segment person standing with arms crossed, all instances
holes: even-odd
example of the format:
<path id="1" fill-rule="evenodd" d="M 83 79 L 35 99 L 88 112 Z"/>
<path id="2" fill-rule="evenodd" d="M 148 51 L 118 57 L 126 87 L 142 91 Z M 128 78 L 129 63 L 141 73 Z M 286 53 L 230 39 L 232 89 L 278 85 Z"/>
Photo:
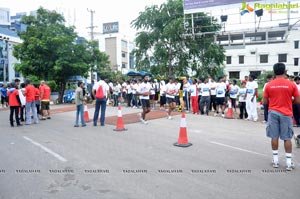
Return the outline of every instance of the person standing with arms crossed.
<path id="1" fill-rule="evenodd" d="M 79 81 L 77 86 L 78 86 L 75 91 L 75 95 L 76 113 L 76 119 L 74 127 L 79 127 L 79 116 L 80 116 L 82 127 L 85 127 L 86 125 L 84 118 L 84 107 L 83 102 L 84 104 L 84 98 L 83 91 L 84 85 L 82 81 Z"/>
<path id="2" fill-rule="evenodd" d="M 292 117 L 293 114 L 292 109 L 292 104 L 299 104 L 299 95 L 298 90 L 295 84 L 286 79 L 286 66 L 282 63 L 277 63 L 273 66 L 273 70 L 275 75 L 275 79 L 266 85 L 263 98 L 264 104 L 268 104 L 269 108 L 268 120 L 266 132 L 267 136 L 271 138 L 271 144 L 273 155 L 273 159 L 272 163 L 274 168 L 279 168 L 278 151 L 279 139 L 284 140 L 284 144 L 286 155 L 286 170 L 289 171 L 293 170 L 295 167 L 292 161 L 292 145 L 291 140 L 294 134 L 293 130 Z M 294 97 L 294 100 L 291 99 Z"/>

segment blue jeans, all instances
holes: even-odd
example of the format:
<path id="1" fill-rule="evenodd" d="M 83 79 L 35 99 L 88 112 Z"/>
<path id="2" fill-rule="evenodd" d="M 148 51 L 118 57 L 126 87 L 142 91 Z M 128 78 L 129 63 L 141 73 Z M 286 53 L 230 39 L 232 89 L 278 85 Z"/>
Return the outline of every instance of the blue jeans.
<path id="1" fill-rule="evenodd" d="M 25 108 L 26 112 L 26 124 L 31 124 L 32 122 L 31 123 L 30 109 L 32 110 L 32 114 L 34 119 L 34 123 L 36 124 L 38 123 L 38 119 L 37 115 L 36 106 L 34 101 L 30 102 L 26 102 Z"/>
<path id="2" fill-rule="evenodd" d="M 100 106 L 101 108 L 100 123 L 103 127 L 105 120 L 105 115 L 106 107 L 107 99 L 105 98 L 101 99 L 97 98 L 96 100 L 95 109 L 93 121 L 94 122 L 94 126 L 98 125 L 97 124 L 97 119 L 98 121 Z"/>
<path id="3" fill-rule="evenodd" d="M 84 125 L 85 125 L 84 114 L 84 107 L 82 103 L 81 105 L 77 105 L 76 108 L 76 118 L 75 125 L 78 126 L 79 120 L 79 114 L 81 119 L 81 124 Z"/>

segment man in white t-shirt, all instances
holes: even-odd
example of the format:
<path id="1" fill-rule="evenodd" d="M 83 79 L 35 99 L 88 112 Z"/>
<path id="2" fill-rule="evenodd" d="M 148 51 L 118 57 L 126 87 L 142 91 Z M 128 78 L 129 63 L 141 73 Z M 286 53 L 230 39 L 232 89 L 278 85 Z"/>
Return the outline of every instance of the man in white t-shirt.
<path id="1" fill-rule="evenodd" d="M 140 121 L 144 124 L 148 124 L 147 121 L 145 121 L 146 114 L 150 112 L 151 111 L 150 106 L 150 91 L 152 88 L 151 84 L 149 82 L 149 76 L 145 76 L 144 79 L 144 80 L 139 86 L 137 94 L 140 96 L 141 104 L 143 108 L 143 112 L 138 114 Z"/>
<path id="2" fill-rule="evenodd" d="M 243 117 L 248 118 L 248 115 L 246 109 L 246 82 L 242 82 L 241 85 L 241 87 L 238 92 L 239 100 L 240 115 L 239 116 L 240 119 L 243 119 Z"/>
<path id="3" fill-rule="evenodd" d="M 176 91 L 176 85 L 174 83 L 174 79 L 172 78 L 170 78 L 168 84 L 166 86 L 166 100 L 169 105 L 168 113 L 167 115 L 167 119 L 172 119 L 171 114 L 171 113 L 176 107 L 175 97 Z"/>
<path id="4" fill-rule="evenodd" d="M 109 85 L 103 80 L 101 80 L 94 84 L 93 88 L 93 92 L 92 92 L 96 100 L 94 116 L 93 121 L 93 125 L 96 126 L 97 126 L 97 122 L 99 115 L 99 111 L 101 107 L 100 123 L 103 127 L 105 123 L 105 114 L 107 102 L 107 99 L 110 94 L 110 92 Z M 102 98 L 97 97 L 100 92 L 99 88 L 100 86 L 102 87 L 102 91 L 104 95 Z"/>
<path id="5" fill-rule="evenodd" d="M 187 79 L 186 76 L 183 80 L 183 98 L 187 113 L 188 112 L 190 111 L 190 84 Z"/>
<path id="6" fill-rule="evenodd" d="M 225 117 L 225 112 L 224 114 L 225 109 L 225 105 L 226 101 L 225 100 L 225 95 L 227 88 L 227 87 L 224 81 L 223 77 L 219 77 L 218 80 L 218 82 L 216 88 L 216 111 L 214 115 L 214 116 L 218 116 L 220 107 L 221 109 L 222 117 Z"/>
<path id="7" fill-rule="evenodd" d="M 212 107 L 215 112 L 216 110 L 216 101 L 215 103 L 216 97 L 216 88 L 217 84 L 213 78 L 211 78 L 210 81 L 210 97 L 211 95 L 210 102 L 210 110 L 212 110 Z"/>
<path id="8" fill-rule="evenodd" d="M 205 112 L 207 116 L 209 114 L 210 106 L 210 83 L 209 85 L 208 80 L 207 78 L 203 81 L 205 82 L 201 84 L 201 91 L 202 95 L 200 101 L 200 107 L 201 115 L 205 114 L 204 113 L 204 106 L 206 106 L 206 108 Z"/>
<path id="9" fill-rule="evenodd" d="M 250 76 L 249 74 L 249 80 L 246 85 L 247 92 L 246 93 L 246 109 L 248 114 L 248 118 L 245 120 L 253 120 L 255 123 L 258 119 L 257 110 L 257 102 L 256 98 L 258 90 L 258 85 L 256 81 L 254 81 L 255 76 L 251 74 Z"/>
<path id="10" fill-rule="evenodd" d="M 230 85 L 229 90 L 230 88 L 229 93 L 229 94 L 232 106 L 232 109 L 233 107 L 236 113 L 236 101 L 239 89 L 239 85 L 238 87 L 237 82 L 236 80 L 233 80 L 233 83 Z"/>

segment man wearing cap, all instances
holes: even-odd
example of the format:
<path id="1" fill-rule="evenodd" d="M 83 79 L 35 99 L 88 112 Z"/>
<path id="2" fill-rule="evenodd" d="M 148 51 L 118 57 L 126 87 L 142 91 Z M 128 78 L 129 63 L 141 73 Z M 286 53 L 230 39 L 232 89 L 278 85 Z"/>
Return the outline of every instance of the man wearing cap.
<path id="1" fill-rule="evenodd" d="M 40 90 L 41 107 L 42 111 L 42 120 L 45 120 L 47 115 L 47 119 L 51 119 L 50 114 L 50 99 L 51 91 L 50 87 L 46 84 L 45 80 L 42 80 L 40 84 L 39 90 Z"/>

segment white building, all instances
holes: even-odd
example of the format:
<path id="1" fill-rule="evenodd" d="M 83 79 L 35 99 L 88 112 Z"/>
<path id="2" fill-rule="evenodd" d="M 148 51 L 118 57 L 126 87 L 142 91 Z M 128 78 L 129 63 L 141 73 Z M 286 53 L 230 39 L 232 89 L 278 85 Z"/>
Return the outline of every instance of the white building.
<path id="1" fill-rule="evenodd" d="M 224 63 L 226 73 L 230 79 L 243 79 L 245 75 L 253 74 L 257 76 L 266 71 L 273 71 L 273 65 L 278 62 L 282 62 L 286 64 L 288 74 L 293 75 L 298 75 L 300 71 L 299 65 L 300 51 L 299 45 L 300 37 L 300 28 L 295 26 L 290 31 L 288 27 L 281 27 L 265 28 L 255 31 L 246 30 L 232 31 L 217 36 L 217 42 L 225 48 L 226 52 L 226 59 Z"/>
<path id="2" fill-rule="evenodd" d="M 134 70 L 134 59 L 132 54 L 131 53 L 134 48 L 134 43 L 133 43 L 131 38 L 125 36 L 120 33 L 119 32 L 119 26 L 118 22 L 113 22 L 111 23 L 104 23 L 103 26 L 103 32 L 104 33 L 99 36 L 99 46 L 100 50 L 105 52 L 109 57 L 110 63 L 110 67 L 111 67 L 113 71 L 120 71 L 124 74 L 131 70 Z"/>
<path id="3" fill-rule="evenodd" d="M 287 73 L 291 75 L 298 75 L 300 71 L 299 65 L 300 49 L 299 51 L 300 31 L 300 0 L 294 0 L 289 1 L 285 0 L 250 0 L 246 1 L 240 0 L 225 1 L 221 0 L 208 1 L 196 0 L 184 0 L 185 23 L 190 24 L 187 29 L 188 34 L 195 35 L 215 34 L 215 42 L 223 46 L 225 50 L 226 59 L 224 63 L 225 71 L 230 79 L 242 79 L 251 73 L 257 76 L 266 71 L 272 71 L 272 66 L 278 62 L 282 62 L 286 64 L 287 68 Z M 197 21 L 202 21 L 197 14 L 202 12 L 206 13 L 209 17 L 217 19 L 222 26 L 222 30 L 217 33 L 211 32 L 197 32 L 196 25 Z"/>

